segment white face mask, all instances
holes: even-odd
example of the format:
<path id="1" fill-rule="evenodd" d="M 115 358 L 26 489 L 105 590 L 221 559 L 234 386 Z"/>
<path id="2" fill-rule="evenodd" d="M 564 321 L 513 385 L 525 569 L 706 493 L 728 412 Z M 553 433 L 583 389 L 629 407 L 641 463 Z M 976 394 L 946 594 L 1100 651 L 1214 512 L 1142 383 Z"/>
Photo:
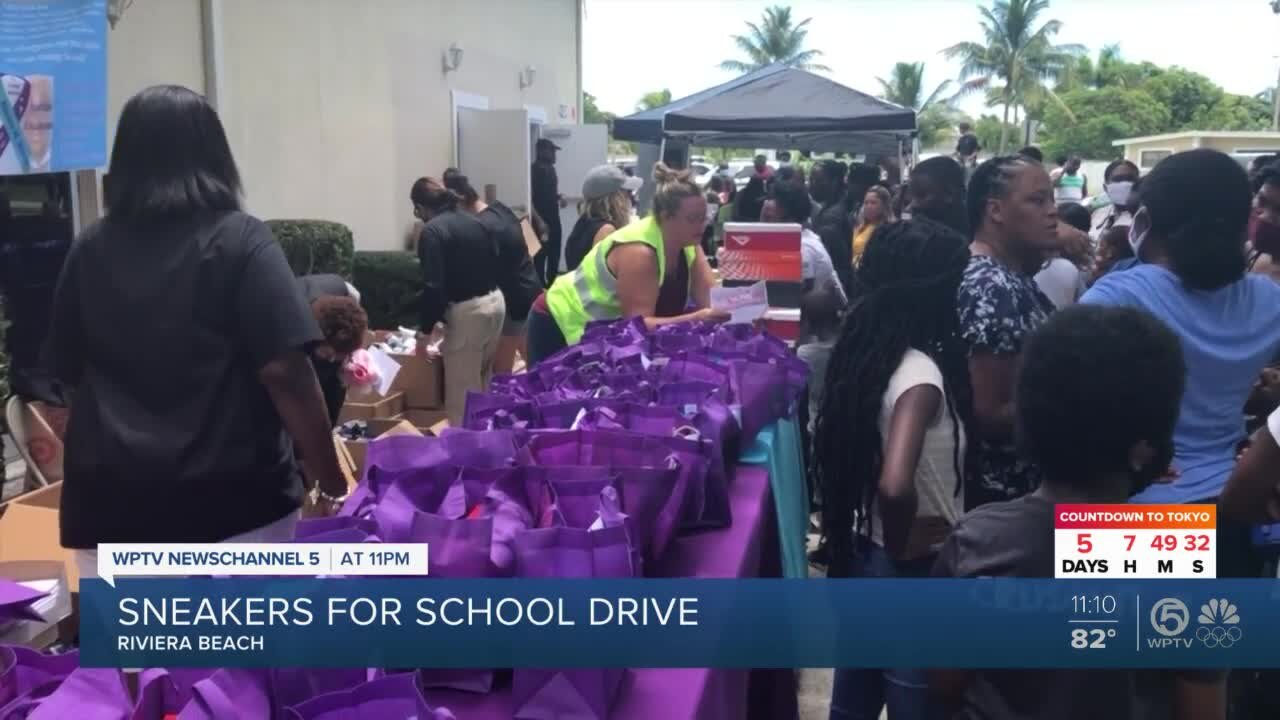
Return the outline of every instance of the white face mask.
<path id="1" fill-rule="evenodd" d="M 1117 181 L 1106 185 L 1106 194 L 1114 205 L 1119 206 L 1124 206 L 1128 203 L 1134 183 L 1130 181 Z"/>
<path id="2" fill-rule="evenodd" d="M 1145 208 L 1143 208 L 1134 216 L 1133 221 L 1129 228 L 1128 242 L 1136 258 L 1140 259 L 1140 250 L 1144 242 L 1149 231 L 1150 223 L 1150 219 Z"/>

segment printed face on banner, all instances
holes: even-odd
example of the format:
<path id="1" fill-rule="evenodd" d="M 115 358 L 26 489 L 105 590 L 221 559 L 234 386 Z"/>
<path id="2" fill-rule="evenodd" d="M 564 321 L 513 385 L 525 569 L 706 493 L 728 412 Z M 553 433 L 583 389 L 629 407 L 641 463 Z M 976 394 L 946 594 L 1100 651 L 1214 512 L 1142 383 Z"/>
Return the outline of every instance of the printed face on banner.
<path id="1" fill-rule="evenodd" d="M 106 165 L 106 0 L 43 0 L 39 2 L 0 2 L 0 175 L 57 172 L 96 168 Z"/>

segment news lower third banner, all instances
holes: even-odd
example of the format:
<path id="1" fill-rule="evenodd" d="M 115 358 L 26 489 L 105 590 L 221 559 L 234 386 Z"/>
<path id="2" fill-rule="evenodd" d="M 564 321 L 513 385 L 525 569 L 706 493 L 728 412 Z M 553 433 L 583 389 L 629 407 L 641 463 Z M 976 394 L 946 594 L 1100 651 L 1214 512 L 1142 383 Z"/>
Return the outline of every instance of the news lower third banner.
<path id="1" fill-rule="evenodd" d="M 87 666 L 132 667 L 264 666 L 489 668 L 494 667 L 821 667 L 1214 668 L 1275 667 L 1280 643 L 1280 582 L 1273 580 L 1031 580 L 1027 579 L 841 580 L 810 579 L 468 580 L 413 578 L 239 578 L 151 579 L 117 577 L 114 587 L 101 580 L 81 581 L 81 663 Z"/>

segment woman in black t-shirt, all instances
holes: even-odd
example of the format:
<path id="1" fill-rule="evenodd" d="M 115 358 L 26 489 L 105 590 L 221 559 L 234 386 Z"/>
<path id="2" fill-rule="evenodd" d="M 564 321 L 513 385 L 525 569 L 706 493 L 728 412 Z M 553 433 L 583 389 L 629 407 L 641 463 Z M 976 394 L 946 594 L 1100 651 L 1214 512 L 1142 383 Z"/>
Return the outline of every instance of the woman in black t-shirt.
<path id="1" fill-rule="evenodd" d="M 498 282 L 506 307 L 506 314 L 493 363 L 493 371 L 500 374 L 513 372 L 516 353 L 527 355 L 525 348 L 525 322 L 534 299 L 543 291 L 525 240 L 524 222 L 509 208 L 501 202 L 485 203 L 466 177 L 457 168 L 448 168 L 443 175 L 444 185 L 460 197 L 459 206 L 472 215 L 489 230 L 497 245 L 500 276 Z"/>
<path id="2" fill-rule="evenodd" d="M 50 344 L 55 371 L 74 391 L 65 448 L 65 478 L 61 499 L 61 542 L 76 551 L 82 577 L 96 576 L 95 550 L 99 543 L 153 542 L 278 541 L 292 538 L 303 489 L 290 436 L 308 461 L 322 504 L 331 508 L 345 495 L 321 391 L 305 353 L 322 338 L 281 249 L 264 223 L 240 211 L 240 180 L 221 123 L 206 99 L 184 87 L 157 85 L 132 97 L 122 110 L 111 159 L 106 218 L 86 229 L 70 251 L 55 294 Z"/>
<path id="3" fill-rule="evenodd" d="M 589 171 L 583 183 L 583 201 L 579 206 L 579 217 L 565 243 L 566 272 L 571 272 L 577 268 L 591 248 L 613 232 L 630 223 L 632 207 L 631 196 L 644 182 L 639 178 L 626 176 L 623 171 L 612 165 L 600 165 Z"/>

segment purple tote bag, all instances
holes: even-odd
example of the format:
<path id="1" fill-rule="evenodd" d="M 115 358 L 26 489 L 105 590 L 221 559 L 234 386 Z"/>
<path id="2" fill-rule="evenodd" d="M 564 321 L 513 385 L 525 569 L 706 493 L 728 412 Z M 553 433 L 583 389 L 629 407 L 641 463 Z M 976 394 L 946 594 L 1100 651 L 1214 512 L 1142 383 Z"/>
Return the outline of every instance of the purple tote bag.
<path id="1" fill-rule="evenodd" d="M 348 689 L 319 696 L 290 708 L 283 716 L 286 720 L 380 720 L 394 718 L 414 718 L 418 720 L 455 720 L 454 715 L 445 708 L 433 708 L 427 703 L 414 673 L 402 673 L 367 682 Z"/>
<path id="2" fill-rule="evenodd" d="M 536 423 L 536 410 L 532 402 L 510 395 L 479 392 L 468 390 L 466 396 L 463 427 L 469 430 L 510 429 Z"/>
<path id="3" fill-rule="evenodd" d="M 58 655 L 49 655 L 21 646 L 0 646 L 0 718 L 7 718 L 18 713 L 21 707 L 28 710 L 58 687 L 64 679 L 79 667 L 79 651 Z"/>
<path id="4" fill-rule="evenodd" d="M 35 705 L 27 716 L 28 720 L 62 720 L 72 718 L 76 720 L 127 720 L 131 716 L 134 704 L 121 672 L 115 669 L 79 668 L 73 672 L 50 694 Z"/>
<path id="5" fill-rule="evenodd" d="M 151 668 L 141 672 L 138 678 L 138 691 L 132 714 L 131 720 L 154 720 L 168 714 L 177 714 L 191 701 L 193 684 L 211 676 L 217 670 L 212 668 L 175 669 Z"/>
<path id="6" fill-rule="evenodd" d="M 235 720 L 242 717 L 271 718 L 275 712 L 268 671 L 229 668 L 217 671 L 209 677 L 194 684 L 191 689 L 191 699 L 178 715 L 178 720 Z"/>
<path id="7" fill-rule="evenodd" d="M 531 530 L 520 534 L 517 555 L 521 576 L 579 578 L 632 576 L 635 571 L 631 559 L 633 554 L 625 523 L 592 530 L 559 527 Z M 512 690 L 513 718 L 536 720 L 554 720 L 562 718 L 588 718 L 594 720 L 606 720 L 625 673 L 624 669 L 552 669 L 518 668 L 513 671 Z"/>

